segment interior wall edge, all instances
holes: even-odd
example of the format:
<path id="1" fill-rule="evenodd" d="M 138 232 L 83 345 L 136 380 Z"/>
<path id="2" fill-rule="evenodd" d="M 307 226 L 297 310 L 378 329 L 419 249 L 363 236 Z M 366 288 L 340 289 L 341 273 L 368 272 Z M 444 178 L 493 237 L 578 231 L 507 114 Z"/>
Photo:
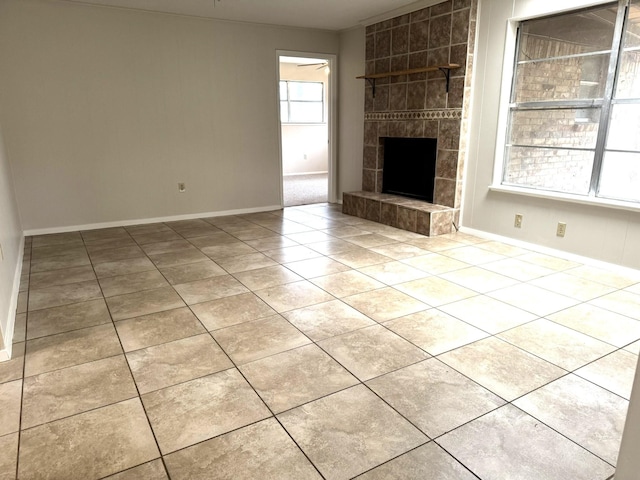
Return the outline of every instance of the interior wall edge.
<path id="1" fill-rule="evenodd" d="M 5 343 L 4 348 L 0 352 L 0 362 L 10 360 L 12 355 L 12 341 L 15 324 L 15 318 L 17 306 L 22 270 L 25 238 L 24 231 L 20 238 L 17 262 L 15 269 L 12 292 L 9 304 L 8 316 L 5 331 L 2 331 L 2 337 Z M 2 324 L 0 321 L 0 327 Z"/>
<path id="2" fill-rule="evenodd" d="M 159 217 L 127 220 L 77 225 L 25 230 L 23 236 L 29 236 L 71 232 L 136 225 L 157 223 L 202 218 L 206 218 L 223 216 L 265 212 L 277 210 L 281 210 L 283 206 L 277 205 L 247 208 L 230 210 L 206 212 Z"/>

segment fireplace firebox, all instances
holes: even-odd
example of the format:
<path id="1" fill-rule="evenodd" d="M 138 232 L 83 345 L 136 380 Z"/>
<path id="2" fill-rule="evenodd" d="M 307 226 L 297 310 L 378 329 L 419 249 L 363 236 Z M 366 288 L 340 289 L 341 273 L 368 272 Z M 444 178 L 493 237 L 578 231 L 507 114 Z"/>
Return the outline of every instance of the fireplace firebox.
<path id="1" fill-rule="evenodd" d="M 382 192 L 433 202 L 434 192 L 434 184 L 436 168 L 437 138 L 411 138 L 383 137 L 384 159 Z"/>

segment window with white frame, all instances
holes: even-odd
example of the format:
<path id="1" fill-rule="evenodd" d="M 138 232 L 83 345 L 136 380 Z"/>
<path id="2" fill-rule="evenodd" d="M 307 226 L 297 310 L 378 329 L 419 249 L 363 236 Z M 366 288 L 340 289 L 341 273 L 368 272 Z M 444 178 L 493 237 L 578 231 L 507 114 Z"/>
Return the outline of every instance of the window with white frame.
<path id="1" fill-rule="evenodd" d="M 631 202 L 640 202 L 640 0 L 622 0 L 587 9 L 519 22 L 517 47 L 509 110 L 509 119 L 503 168 L 502 184 L 513 186 Z"/>
<path id="2" fill-rule="evenodd" d="M 322 82 L 297 81 L 286 81 L 280 81 L 280 101 L 281 123 L 324 123 L 324 86 Z"/>

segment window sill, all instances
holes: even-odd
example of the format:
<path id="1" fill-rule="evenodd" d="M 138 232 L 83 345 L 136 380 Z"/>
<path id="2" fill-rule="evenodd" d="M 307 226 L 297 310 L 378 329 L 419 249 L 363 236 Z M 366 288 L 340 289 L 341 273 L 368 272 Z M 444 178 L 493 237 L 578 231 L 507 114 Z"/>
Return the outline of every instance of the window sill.
<path id="1" fill-rule="evenodd" d="M 592 206 L 625 210 L 635 212 L 640 212 L 640 204 L 636 203 L 600 198 L 586 197 L 558 192 L 554 192 L 531 189 L 512 186 L 500 185 L 489 185 L 489 191 L 534 197 Z"/>

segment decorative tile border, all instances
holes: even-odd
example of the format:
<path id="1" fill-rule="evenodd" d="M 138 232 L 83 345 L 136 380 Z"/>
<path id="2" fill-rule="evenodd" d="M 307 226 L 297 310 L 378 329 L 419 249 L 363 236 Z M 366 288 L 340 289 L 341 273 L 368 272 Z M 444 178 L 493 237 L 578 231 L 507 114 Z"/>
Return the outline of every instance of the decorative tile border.
<path id="1" fill-rule="evenodd" d="M 365 113 L 365 121 L 405 120 L 428 120 L 451 119 L 462 119 L 462 109 L 440 109 L 438 110 L 403 111 L 387 112 L 373 112 Z"/>

